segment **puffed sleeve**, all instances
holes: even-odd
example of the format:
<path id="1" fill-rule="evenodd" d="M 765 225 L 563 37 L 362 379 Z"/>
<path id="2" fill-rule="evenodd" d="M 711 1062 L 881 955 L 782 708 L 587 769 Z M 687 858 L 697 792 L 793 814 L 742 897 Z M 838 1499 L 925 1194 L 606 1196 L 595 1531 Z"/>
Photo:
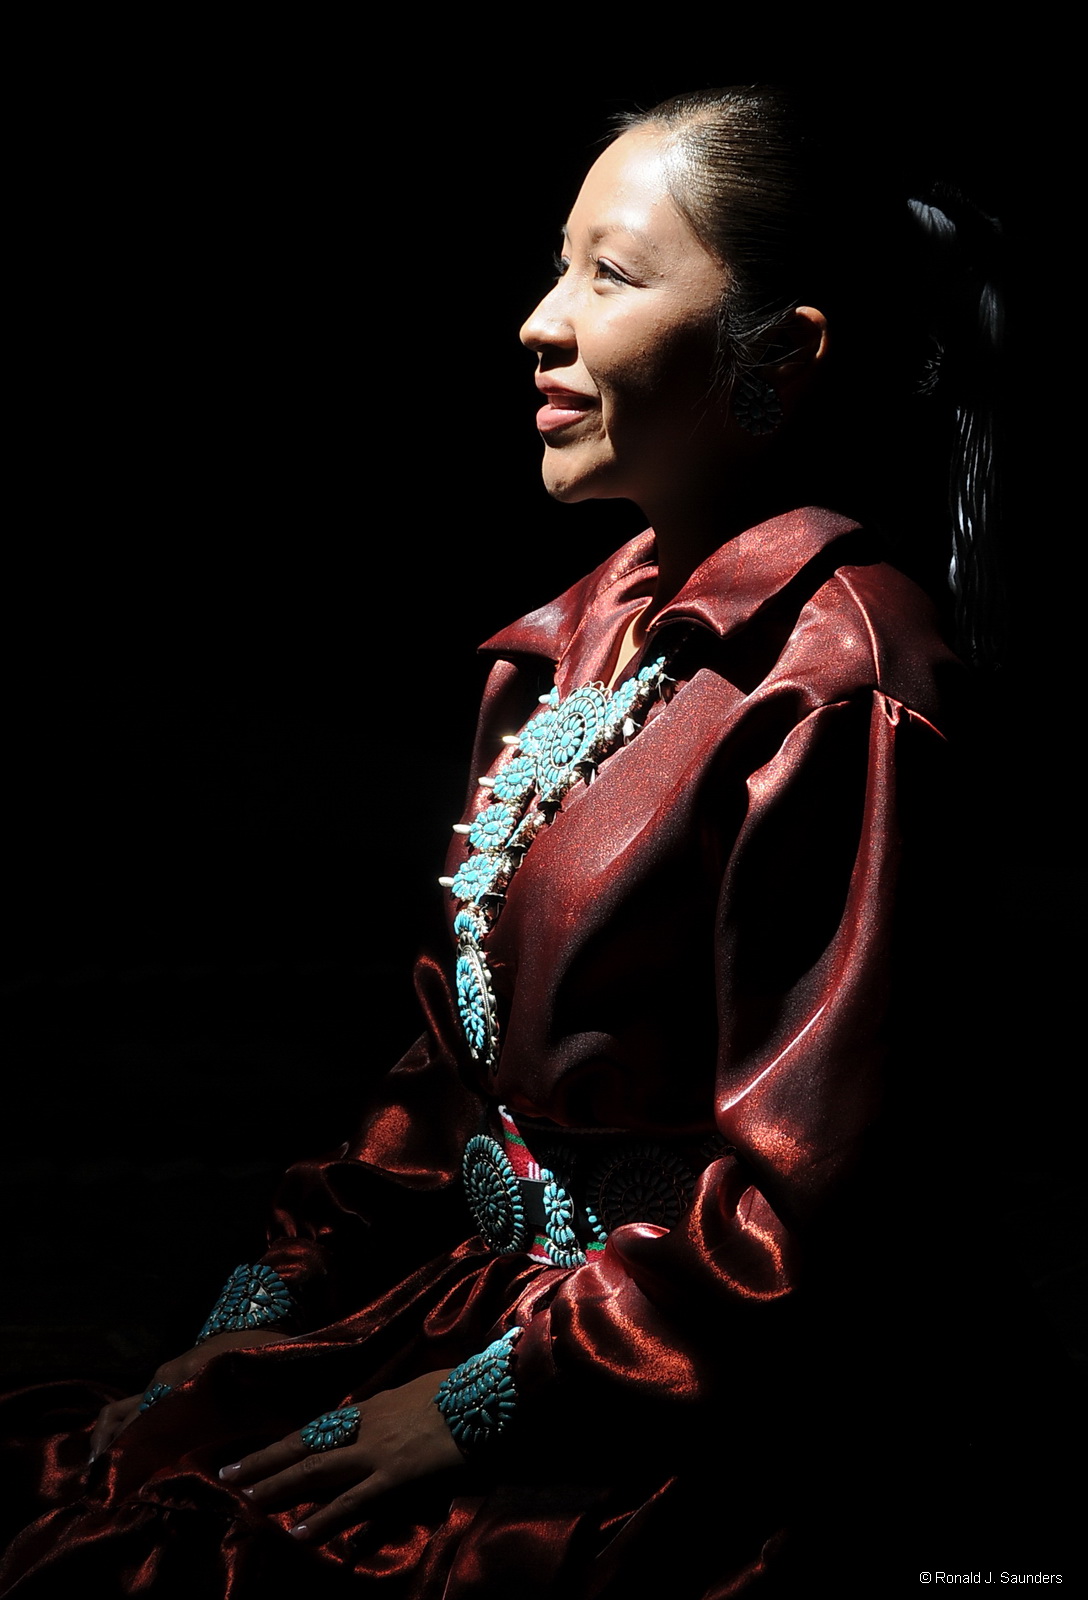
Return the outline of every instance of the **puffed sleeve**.
<path id="1" fill-rule="evenodd" d="M 565 1276 L 547 1303 L 534 1311 L 517 1346 L 518 1387 L 527 1402 L 547 1393 L 549 1409 L 563 1393 L 580 1414 L 633 1415 L 632 1406 L 692 1416 L 707 1402 L 760 1389 L 758 1371 L 781 1364 L 798 1331 L 797 1303 L 806 1301 L 813 1275 L 865 1276 L 869 1222 L 859 1223 L 858 1174 L 868 1166 L 867 1146 L 885 1110 L 902 916 L 913 916 L 928 831 L 904 813 L 936 793 L 945 740 L 928 721 L 877 690 L 813 708 L 795 723 L 772 756 L 747 776 L 744 818 L 724 856 L 714 935 L 719 1035 L 714 1115 L 728 1151 L 702 1171 L 688 1213 L 672 1230 L 631 1222 L 612 1231 L 605 1250 Z"/>

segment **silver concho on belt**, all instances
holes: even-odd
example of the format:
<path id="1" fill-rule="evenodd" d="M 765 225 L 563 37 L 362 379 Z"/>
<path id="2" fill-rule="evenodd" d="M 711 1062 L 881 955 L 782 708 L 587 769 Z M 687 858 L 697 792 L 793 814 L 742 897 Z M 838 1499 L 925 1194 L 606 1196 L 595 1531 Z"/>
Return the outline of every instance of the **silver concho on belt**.
<path id="1" fill-rule="evenodd" d="M 554 1265 L 564 1268 L 569 1268 L 584 1265 L 587 1259 L 574 1228 L 575 1214 L 574 1201 L 549 1169 L 541 1167 L 541 1177 L 545 1183 L 543 1196 L 546 1224 L 545 1253 Z"/>
<path id="2" fill-rule="evenodd" d="M 529 1250 L 535 1228 L 544 1227 L 538 1242 L 553 1265 L 567 1269 L 583 1265 L 587 1259 L 585 1246 L 594 1240 L 603 1245 L 613 1230 L 627 1223 L 646 1223 L 669 1229 L 677 1225 L 690 1203 L 697 1171 L 677 1152 L 661 1144 L 628 1140 L 571 1157 L 558 1140 L 547 1141 L 547 1157 L 561 1167 L 561 1179 L 549 1165 L 538 1164 L 534 1180 L 520 1180 L 501 1142 L 483 1133 L 468 1140 L 463 1160 L 463 1181 L 468 1202 L 483 1240 L 500 1254 Z"/>
<path id="3" fill-rule="evenodd" d="M 475 1135 L 467 1143 L 461 1164 L 466 1197 L 481 1236 L 490 1247 L 500 1253 L 516 1253 L 527 1248 L 529 1238 L 519 1182 L 501 1144 L 489 1135 Z"/>
<path id="4" fill-rule="evenodd" d="M 617 1227 L 628 1222 L 644 1222 L 671 1229 L 678 1222 L 690 1201 L 694 1185 L 694 1176 L 689 1165 L 674 1152 L 655 1144 L 633 1144 L 623 1146 L 599 1158 L 592 1164 L 585 1183 L 586 1209 L 595 1231 L 602 1240 Z"/>
<path id="5" fill-rule="evenodd" d="M 469 1138 L 461 1166 L 467 1201 L 483 1241 L 497 1253 L 512 1254 L 529 1249 L 532 1230 L 526 1218 L 520 1182 L 500 1142 L 489 1135 L 480 1134 Z M 568 1268 L 585 1264 L 586 1257 L 574 1228 L 575 1208 L 573 1200 L 547 1168 L 539 1168 L 545 1223 L 544 1251 L 555 1266 Z"/>

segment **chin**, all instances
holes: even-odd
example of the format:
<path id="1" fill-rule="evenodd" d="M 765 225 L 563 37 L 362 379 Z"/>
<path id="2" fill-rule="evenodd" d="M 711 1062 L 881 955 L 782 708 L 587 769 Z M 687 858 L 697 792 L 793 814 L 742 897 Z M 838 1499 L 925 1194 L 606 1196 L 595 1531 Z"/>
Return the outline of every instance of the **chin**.
<path id="1" fill-rule="evenodd" d="M 622 497 L 621 491 L 611 488 L 600 473 L 577 472 L 565 468 L 562 459 L 555 459 L 546 452 L 542 465 L 542 477 L 545 488 L 552 498 L 562 503 L 571 504 L 592 499 L 613 498 Z"/>
<path id="2" fill-rule="evenodd" d="M 561 503 L 572 504 L 591 497 L 582 484 L 551 480 L 546 474 L 543 479 L 545 487 L 550 497 Z"/>

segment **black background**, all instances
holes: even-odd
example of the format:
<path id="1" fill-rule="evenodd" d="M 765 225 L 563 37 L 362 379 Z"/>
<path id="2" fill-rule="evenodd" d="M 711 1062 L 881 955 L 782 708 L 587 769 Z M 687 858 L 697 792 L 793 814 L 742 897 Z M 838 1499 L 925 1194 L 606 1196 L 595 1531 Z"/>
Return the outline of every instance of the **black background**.
<path id="1" fill-rule="evenodd" d="M 576 18 L 551 15 L 525 41 L 507 42 L 490 29 L 385 45 L 319 27 L 242 37 L 91 32 L 28 42 L 12 322 L 20 346 L 5 594 L 5 1010 L 12 1033 L 3 1150 L 9 1220 L 4 1352 L 17 1381 L 79 1373 L 137 1386 L 157 1361 L 185 1347 L 229 1268 L 255 1254 L 274 1175 L 291 1159 L 341 1142 L 353 1125 L 367 1085 L 414 1037 L 409 963 L 434 926 L 448 823 L 459 810 L 481 673 L 474 643 L 567 585 L 641 525 L 629 505 L 552 506 L 540 486 L 530 361 L 515 333 L 547 282 L 555 235 L 611 112 L 703 83 L 815 76 L 910 173 L 951 175 L 1006 222 L 1010 255 L 1012 629 L 1006 670 L 984 687 L 1002 778 L 985 825 L 1008 933 L 994 1090 L 1024 1097 L 1020 1145 L 1001 1156 L 1002 1182 L 1033 1198 L 1009 1247 L 1010 1271 L 1032 1282 L 1054 1348 L 1072 1342 L 1078 1259 L 1053 1129 L 1066 1115 L 1061 894 L 1069 826 L 1055 686 L 1073 671 L 1055 595 L 1068 516 L 1055 491 L 1064 312 L 1061 91 L 1027 46 L 959 48 L 920 28 L 891 42 L 821 33 L 742 42 L 726 29 L 662 47 L 615 18 L 622 46 L 582 50 Z"/>

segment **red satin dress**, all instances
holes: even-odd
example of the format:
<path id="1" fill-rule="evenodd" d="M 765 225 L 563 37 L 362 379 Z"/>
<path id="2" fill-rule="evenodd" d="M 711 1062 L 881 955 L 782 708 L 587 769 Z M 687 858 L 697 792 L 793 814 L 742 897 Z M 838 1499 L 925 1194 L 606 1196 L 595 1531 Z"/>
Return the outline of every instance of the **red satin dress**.
<path id="1" fill-rule="evenodd" d="M 189 1384 L 138 1418 L 87 1475 L 85 1431 L 53 1441 L 46 1465 L 46 1515 L 20 1535 L 3 1566 L 4 1593 L 226 1597 L 378 1593 L 388 1597 L 575 1596 L 642 1592 L 695 1599 L 770 1591 L 791 1507 L 834 1469 L 828 1415 L 849 1409 L 845 1377 L 880 1335 L 860 1334 L 890 1212 L 884 1202 L 904 1141 L 885 1132 L 903 1113 L 889 1041 L 909 961 L 910 914 L 943 798 L 946 686 L 959 675 L 923 597 L 845 517 L 811 508 L 777 517 L 723 544 L 653 620 L 641 662 L 668 647 L 674 681 L 635 735 L 571 793 L 524 857 L 487 944 L 502 1043 L 496 1071 L 471 1059 L 457 1014 L 450 952 L 417 968 L 426 1032 L 384 1081 L 360 1133 L 342 1152 L 288 1173 L 264 1259 L 293 1290 L 305 1332 L 277 1344 L 219 1355 Z M 460 1473 L 410 1486 L 320 1549 L 288 1537 L 301 1511 L 262 1516 L 216 1477 L 219 1468 L 343 1403 L 467 1359 L 516 1324 L 517 1417 L 495 1447 Z M 686 1162 L 686 1204 L 667 1226 L 639 1215 L 636 1183 L 584 1264 L 567 1267 L 491 1248 L 475 1229 L 460 1181 L 465 1143 L 495 1122 L 497 1105 L 561 1152 L 657 1151 L 658 1179 Z M 554 681 L 560 696 L 610 675 L 620 640 L 654 585 L 654 541 L 643 534 L 563 596 L 494 637 L 464 819 L 489 802 L 476 780 L 505 759 L 502 736 L 522 728 Z M 456 833 L 445 872 L 455 874 L 470 845 Z"/>

